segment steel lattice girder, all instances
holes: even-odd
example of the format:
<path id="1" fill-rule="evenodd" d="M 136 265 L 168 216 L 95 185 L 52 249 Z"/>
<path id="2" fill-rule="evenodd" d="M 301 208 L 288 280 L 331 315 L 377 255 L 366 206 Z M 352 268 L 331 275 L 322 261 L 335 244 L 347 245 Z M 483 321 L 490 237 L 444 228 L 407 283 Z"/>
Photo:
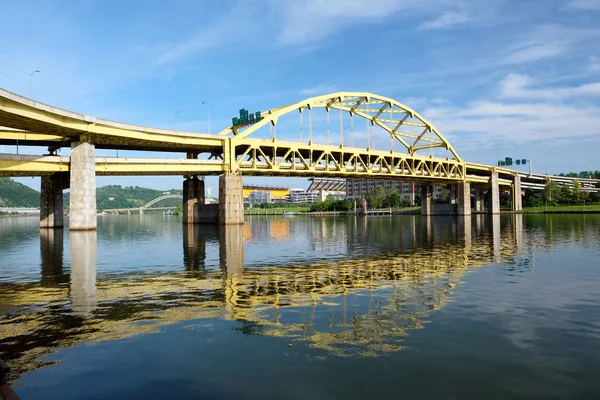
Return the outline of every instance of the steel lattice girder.
<path id="1" fill-rule="evenodd" d="M 317 176 L 322 175 L 343 177 L 373 175 L 380 177 L 397 178 L 417 178 L 431 180 L 461 181 L 465 179 L 465 167 L 463 162 L 439 158 L 361 149 L 297 143 L 297 142 L 272 141 L 244 138 L 231 145 L 230 150 L 236 155 L 230 158 L 233 165 L 244 174 L 273 175 L 277 174 L 288 175 L 304 175 Z"/>
<path id="2" fill-rule="evenodd" d="M 276 125 L 280 117 L 289 113 L 317 107 L 324 108 L 328 111 L 334 109 L 345 111 L 352 115 L 356 115 L 367 120 L 383 129 L 406 148 L 409 154 L 413 155 L 420 150 L 439 147 L 444 148 L 452 153 L 454 159 L 460 162 L 461 158 L 451 145 L 435 127 L 412 109 L 390 98 L 364 92 L 340 92 L 311 98 L 286 106 L 269 110 L 262 113 L 262 120 L 242 130 L 238 127 L 232 126 L 220 132 L 220 136 L 232 135 L 238 139 L 246 138 L 254 132 L 268 124 Z M 423 128 L 422 132 L 417 134 L 401 131 L 400 127 L 412 127 Z"/>

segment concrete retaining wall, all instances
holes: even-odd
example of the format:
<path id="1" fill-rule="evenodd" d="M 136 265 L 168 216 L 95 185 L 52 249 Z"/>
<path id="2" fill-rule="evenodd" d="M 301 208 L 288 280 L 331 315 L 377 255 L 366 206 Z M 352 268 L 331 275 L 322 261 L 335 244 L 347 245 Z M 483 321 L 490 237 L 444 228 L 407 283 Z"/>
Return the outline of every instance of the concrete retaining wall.
<path id="1" fill-rule="evenodd" d="M 203 223 L 214 224 L 218 223 L 219 208 L 219 204 L 195 204 L 194 211 L 195 215 L 194 220 L 195 223 Z"/>
<path id="2" fill-rule="evenodd" d="M 431 209 L 431 214 L 429 215 L 456 215 L 457 213 L 457 204 L 432 204 Z"/>

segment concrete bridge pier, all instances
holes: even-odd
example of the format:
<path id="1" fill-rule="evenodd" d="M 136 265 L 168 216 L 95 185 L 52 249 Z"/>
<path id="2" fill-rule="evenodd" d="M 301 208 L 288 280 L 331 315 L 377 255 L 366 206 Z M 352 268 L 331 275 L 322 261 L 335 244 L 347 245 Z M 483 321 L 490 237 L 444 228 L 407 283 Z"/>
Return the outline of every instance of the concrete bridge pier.
<path id="1" fill-rule="evenodd" d="M 94 144 L 87 142 L 80 141 L 78 142 L 73 142 L 71 147 L 70 170 L 70 207 L 69 230 L 96 230 L 97 226 L 96 203 L 96 193 Z"/>
<path id="2" fill-rule="evenodd" d="M 219 195 L 218 216 L 219 224 L 224 225 L 244 224 L 243 192 L 242 179 L 242 175 L 228 175 L 227 174 L 219 176 Z"/>
<path id="3" fill-rule="evenodd" d="M 188 177 L 184 180 L 183 187 L 183 224 L 190 224 L 199 223 L 199 212 L 198 207 L 202 207 L 205 203 L 205 184 L 204 180 L 200 180 L 198 176 Z"/>
<path id="4" fill-rule="evenodd" d="M 489 194 L 488 205 L 488 214 L 500 214 L 500 196 L 498 176 L 498 172 L 492 172 L 490 181 L 491 187 Z"/>
<path id="5" fill-rule="evenodd" d="M 521 180 L 520 176 L 515 176 L 513 183 L 512 192 L 513 192 L 512 211 L 514 211 L 518 212 L 522 211 L 522 203 L 521 184 Z"/>
<path id="6" fill-rule="evenodd" d="M 69 187 L 69 178 L 67 173 L 55 173 L 48 176 L 42 176 L 41 181 L 40 206 L 40 228 L 48 229 L 57 228 L 64 228 L 63 188 L 64 189 Z"/>
<path id="7" fill-rule="evenodd" d="M 421 185 L 421 215 L 426 216 L 432 215 L 432 209 L 433 187 L 431 184 L 426 183 Z"/>
<path id="8" fill-rule="evenodd" d="M 480 188 L 475 188 L 473 189 L 474 195 L 474 207 L 475 211 L 479 211 L 480 212 L 484 210 L 483 196 L 482 191 Z"/>
<path id="9" fill-rule="evenodd" d="M 470 182 L 461 182 L 457 184 L 451 186 L 455 186 L 456 196 L 457 211 L 457 215 L 471 216 L 471 207 Z"/>
<path id="10" fill-rule="evenodd" d="M 452 204 L 457 204 L 458 198 L 458 185 L 454 184 L 450 184 L 452 185 L 448 185 L 449 193 L 449 203 Z"/>

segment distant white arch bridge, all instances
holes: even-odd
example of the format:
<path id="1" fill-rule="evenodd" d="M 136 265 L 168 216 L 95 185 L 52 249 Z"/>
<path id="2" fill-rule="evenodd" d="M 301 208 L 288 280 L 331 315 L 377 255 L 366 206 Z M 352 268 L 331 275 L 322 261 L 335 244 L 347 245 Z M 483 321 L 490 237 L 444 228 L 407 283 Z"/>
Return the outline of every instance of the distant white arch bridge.
<path id="1" fill-rule="evenodd" d="M 161 196 L 152 200 L 140 208 L 141 209 L 148 209 L 155 204 L 160 202 L 164 200 L 173 199 L 183 199 L 183 196 L 180 194 L 167 194 L 162 196 Z M 177 207 L 176 206 L 175 204 L 172 208 L 173 208 Z"/>

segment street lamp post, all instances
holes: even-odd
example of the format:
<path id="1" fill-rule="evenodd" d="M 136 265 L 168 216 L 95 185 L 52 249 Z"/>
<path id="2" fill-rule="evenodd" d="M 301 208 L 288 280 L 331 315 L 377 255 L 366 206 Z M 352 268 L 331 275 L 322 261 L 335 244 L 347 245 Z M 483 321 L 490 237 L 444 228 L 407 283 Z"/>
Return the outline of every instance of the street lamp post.
<path id="1" fill-rule="evenodd" d="M 208 127 L 208 131 L 209 135 L 211 133 L 210 120 L 210 103 L 208 101 L 204 101 L 202 102 L 203 106 L 205 103 L 207 107 L 207 111 Z"/>
<path id="2" fill-rule="evenodd" d="M 348 125 L 344 127 L 344 143 L 348 144 L 347 137 L 347 129 L 352 127 L 349 125 Z M 352 148 L 354 144 L 353 142 L 353 138 L 352 140 L 351 146 Z"/>
<path id="3" fill-rule="evenodd" d="M 33 71 L 30 75 L 29 86 L 29 97 L 31 97 L 32 81 L 32 77 L 35 73 L 39 73 L 40 71 L 41 70 L 37 70 Z"/>

